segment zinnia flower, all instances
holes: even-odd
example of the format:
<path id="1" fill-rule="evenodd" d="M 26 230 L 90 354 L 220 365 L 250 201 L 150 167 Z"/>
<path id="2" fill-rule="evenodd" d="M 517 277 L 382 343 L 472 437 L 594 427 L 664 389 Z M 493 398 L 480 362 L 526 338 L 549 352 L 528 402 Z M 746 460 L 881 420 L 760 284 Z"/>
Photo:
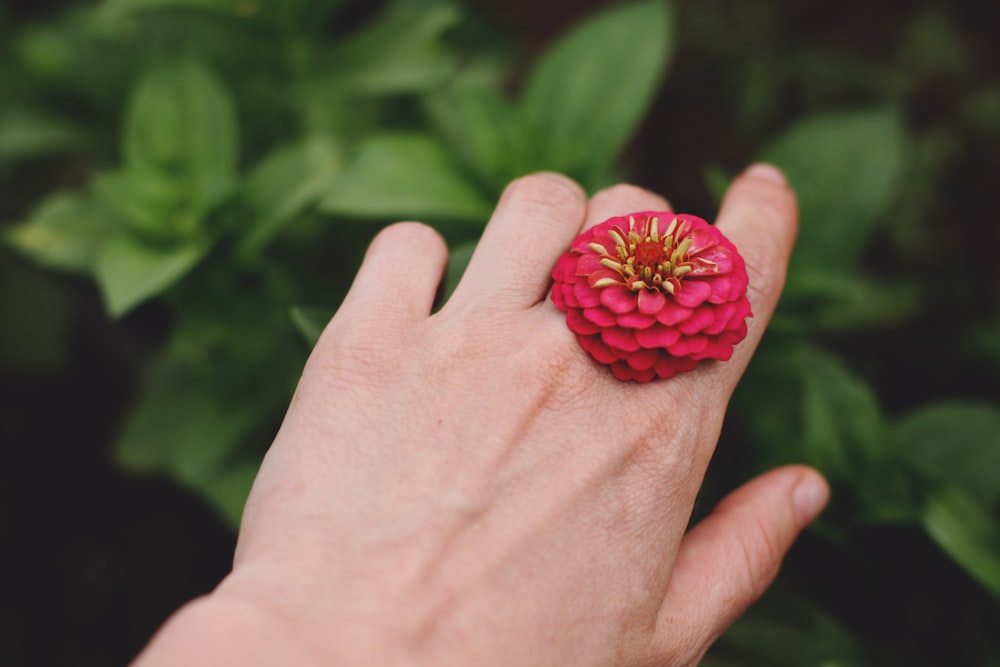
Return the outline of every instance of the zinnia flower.
<path id="1" fill-rule="evenodd" d="M 751 316 L 751 307 L 746 295 L 748 280 L 744 262 L 734 245 L 713 226 L 693 215 L 646 211 L 613 217 L 579 235 L 554 267 L 551 298 L 557 307 L 566 313 L 567 326 L 576 334 L 581 346 L 598 362 L 609 365 L 617 379 L 647 382 L 655 377 L 668 378 L 693 369 L 704 359 L 729 360 L 734 346 L 747 335 L 746 317 Z"/>

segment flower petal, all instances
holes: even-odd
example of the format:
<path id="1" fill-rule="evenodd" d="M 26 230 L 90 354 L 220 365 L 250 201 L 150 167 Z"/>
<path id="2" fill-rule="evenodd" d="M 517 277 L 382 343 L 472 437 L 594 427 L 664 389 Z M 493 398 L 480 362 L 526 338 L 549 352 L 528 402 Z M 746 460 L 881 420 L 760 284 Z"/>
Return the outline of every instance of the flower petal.
<path id="1" fill-rule="evenodd" d="M 745 272 L 742 275 L 732 274 L 734 276 L 730 288 L 729 300 L 733 301 L 743 298 L 745 301 L 745 295 L 748 285 L 748 281 Z"/>
<path id="2" fill-rule="evenodd" d="M 573 250 L 580 254 L 584 254 L 593 253 L 588 246 L 592 243 L 597 243 L 604 247 L 606 252 L 613 255 L 615 251 L 615 242 L 606 233 L 601 226 L 590 228 L 578 236 L 572 244 Z"/>
<path id="3" fill-rule="evenodd" d="M 649 328 L 635 331 L 635 336 L 636 340 L 643 348 L 654 349 L 666 349 L 677 342 L 680 337 L 680 333 L 677 329 L 660 324 L 656 324 Z"/>
<path id="4" fill-rule="evenodd" d="M 558 283 L 552 287 L 552 299 L 560 309 L 564 311 L 570 308 L 580 308 L 580 303 L 570 286 L 564 283 Z"/>
<path id="5" fill-rule="evenodd" d="M 588 308 L 583 311 L 583 316 L 588 320 L 601 328 L 613 326 L 617 323 L 614 313 L 603 307 L 597 306 L 598 307 Z"/>
<path id="6" fill-rule="evenodd" d="M 660 311 L 656 313 L 656 317 L 657 321 L 667 326 L 671 326 L 683 321 L 692 315 L 693 310 L 678 305 L 672 300 L 668 300 Z"/>
<path id="7" fill-rule="evenodd" d="M 736 302 L 737 304 L 737 310 L 736 317 L 743 319 L 752 316 L 751 306 L 749 300 L 744 296 Z"/>
<path id="8" fill-rule="evenodd" d="M 654 367 L 654 371 L 658 377 L 666 379 L 675 376 L 679 370 L 679 359 L 668 356 L 661 356 Z"/>
<path id="9" fill-rule="evenodd" d="M 708 337 L 701 335 L 690 336 L 682 337 L 672 345 L 668 347 L 670 354 L 676 357 L 687 357 L 704 349 L 708 344 Z"/>
<path id="10" fill-rule="evenodd" d="M 692 335 L 700 332 L 714 322 L 715 316 L 715 307 L 703 305 L 696 309 L 690 318 L 677 325 L 677 329 L 684 335 Z"/>
<path id="11" fill-rule="evenodd" d="M 618 325 L 624 327 L 632 329 L 644 329 L 656 323 L 656 318 L 651 315 L 645 315 L 637 311 L 633 311 L 622 315 L 618 315 L 616 319 Z"/>
<path id="12" fill-rule="evenodd" d="M 617 327 L 604 328 L 601 333 L 602 341 L 611 348 L 627 352 L 633 352 L 641 348 L 635 336 L 631 331 Z"/>
<path id="13" fill-rule="evenodd" d="M 587 308 L 599 305 L 600 301 L 599 292 L 591 287 L 585 282 L 576 282 L 572 287 L 572 291 L 577 301 L 579 307 Z"/>
<path id="14" fill-rule="evenodd" d="M 718 304 L 724 303 L 731 300 L 730 296 L 732 280 L 728 275 L 720 275 L 706 281 L 709 285 L 711 289 L 711 293 L 708 299 L 711 303 Z"/>
<path id="15" fill-rule="evenodd" d="M 580 255 L 576 265 L 575 270 L 576 276 L 589 276 L 591 273 L 607 268 L 600 264 L 600 256 L 590 252 Z"/>
<path id="16" fill-rule="evenodd" d="M 638 307 L 639 312 L 648 315 L 653 315 L 663 308 L 666 302 L 666 298 L 662 292 L 658 291 L 640 290 L 637 297 Z"/>
<path id="17" fill-rule="evenodd" d="M 623 286 L 611 286 L 603 289 L 600 294 L 600 299 L 601 303 L 614 312 L 620 314 L 635 310 L 636 306 L 636 298 L 635 293 Z"/>
<path id="18" fill-rule="evenodd" d="M 640 349 L 628 354 L 624 360 L 632 369 L 642 371 L 648 370 L 652 369 L 661 355 L 660 351 L 655 349 Z"/>
<path id="19" fill-rule="evenodd" d="M 579 335 L 591 335 L 600 333 L 601 327 L 594 323 L 586 319 L 581 311 L 576 309 L 572 309 L 567 311 L 566 315 L 567 325 L 571 331 Z"/>
<path id="20" fill-rule="evenodd" d="M 691 355 L 691 359 L 700 360 L 706 359 L 725 360 L 731 358 L 733 351 L 733 345 L 717 340 L 710 340 L 707 346 L 699 352 Z"/>
<path id="21" fill-rule="evenodd" d="M 737 304 L 730 302 L 719 305 L 714 311 L 714 321 L 708 326 L 703 329 L 702 333 L 712 335 L 716 335 L 723 332 L 737 311 Z"/>
<path id="22" fill-rule="evenodd" d="M 598 362 L 604 364 L 610 364 L 618 360 L 618 357 L 600 340 L 600 336 L 584 336 L 578 335 L 578 341 L 582 348 L 586 351 Z"/>
<path id="23" fill-rule="evenodd" d="M 680 305 L 689 308 L 694 308 L 700 305 L 710 296 L 712 291 L 710 286 L 703 280 L 691 279 L 681 281 L 681 285 L 674 295 L 676 302 Z"/>
<path id="24" fill-rule="evenodd" d="M 609 280 L 619 283 L 623 283 L 621 276 L 617 273 L 611 270 L 602 267 L 601 269 L 586 276 L 588 286 L 593 287 L 599 282 L 603 280 Z"/>
<path id="25" fill-rule="evenodd" d="M 617 379 L 624 381 L 633 380 L 642 383 L 650 381 L 656 377 L 655 371 L 651 369 L 643 370 L 637 370 L 631 367 L 626 363 L 622 362 L 618 362 L 611 365 L 611 370 Z"/>
<path id="26" fill-rule="evenodd" d="M 567 253 L 560 257 L 553 269 L 552 276 L 554 280 L 565 283 L 572 282 L 578 261 L 575 255 Z"/>
<path id="27" fill-rule="evenodd" d="M 691 229 L 684 237 L 691 240 L 690 250 L 690 254 L 697 255 L 705 252 L 713 248 L 717 245 L 717 240 L 720 234 L 716 228 L 707 225 L 703 224 Z"/>
<path id="28" fill-rule="evenodd" d="M 734 264 L 733 257 L 733 251 L 724 245 L 719 244 L 692 254 L 696 255 L 699 259 L 706 260 L 714 264 L 716 268 L 714 272 L 721 274 L 729 274 L 733 269 Z"/>

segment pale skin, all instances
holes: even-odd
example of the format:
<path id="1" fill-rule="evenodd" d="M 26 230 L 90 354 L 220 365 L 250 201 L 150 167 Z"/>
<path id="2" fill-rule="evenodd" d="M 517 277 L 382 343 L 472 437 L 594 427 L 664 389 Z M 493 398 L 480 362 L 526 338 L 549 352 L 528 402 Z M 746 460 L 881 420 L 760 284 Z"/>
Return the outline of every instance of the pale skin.
<path id="1" fill-rule="evenodd" d="M 582 229 L 617 214 L 670 208 L 661 196 L 623 184 L 586 197 L 576 184 L 556 174 L 535 174 L 515 181 L 505 191 L 456 292 L 436 314 L 430 314 L 447 259 L 446 245 L 432 229 L 414 222 L 390 226 L 374 239 L 352 288 L 311 355 L 283 424 L 263 463 L 244 513 L 232 573 L 212 592 L 177 611 L 138 658 L 136 665 L 539 666 L 695 666 L 720 633 L 768 588 L 795 537 L 825 506 L 829 489 L 815 470 L 792 465 L 768 472 L 732 492 L 708 517 L 689 529 L 690 513 L 718 439 L 727 402 L 767 325 L 780 293 L 796 230 L 795 196 L 774 168 L 758 164 L 736 179 L 728 191 L 717 224 L 746 258 L 754 316 L 731 361 L 703 363 L 692 372 L 645 384 L 621 383 L 582 350 L 547 296 L 551 267 Z"/>

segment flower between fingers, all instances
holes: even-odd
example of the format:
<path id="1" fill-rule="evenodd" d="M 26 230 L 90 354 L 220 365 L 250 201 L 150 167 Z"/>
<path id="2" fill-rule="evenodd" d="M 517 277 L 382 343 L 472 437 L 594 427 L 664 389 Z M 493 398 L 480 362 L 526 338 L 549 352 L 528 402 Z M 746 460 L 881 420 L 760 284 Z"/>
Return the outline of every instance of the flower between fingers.
<path id="1" fill-rule="evenodd" d="M 643 382 L 694 369 L 704 359 L 729 360 L 734 346 L 747 335 L 746 318 L 753 315 L 746 294 L 748 280 L 744 261 L 733 244 L 715 227 L 692 215 L 648 211 L 613 217 L 579 235 L 554 267 L 551 299 L 566 316 L 568 328 L 575 333 L 582 348 L 600 363 L 609 365 L 616 378 Z"/>

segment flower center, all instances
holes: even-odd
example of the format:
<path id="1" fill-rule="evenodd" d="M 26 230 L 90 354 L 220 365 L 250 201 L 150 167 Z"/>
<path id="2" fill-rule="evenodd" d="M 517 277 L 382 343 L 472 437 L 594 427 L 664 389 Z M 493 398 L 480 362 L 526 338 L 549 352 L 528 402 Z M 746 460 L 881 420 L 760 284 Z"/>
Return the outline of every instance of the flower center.
<path id="1" fill-rule="evenodd" d="M 638 244 L 634 252 L 635 262 L 638 267 L 648 267 L 652 269 L 656 268 L 667 259 L 667 253 L 663 243 L 654 241 L 647 239 Z"/>
<path id="2" fill-rule="evenodd" d="M 618 273 L 622 281 L 607 278 L 594 285 L 623 283 L 633 291 L 646 290 L 661 291 L 673 294 L 680 285 L 681 278 L 694 269 L 694 263 L 688 256 L 692 240 L 688 238 L 682 238 L 679 221 L 674 217 L 661 236 L 658 217 L 638 218 L 630 215 L 628 231 L 616 225 L 607 232 L 615 244 L 615 255 L 611 255 L 602 244 L 594 243 L 589 247 L 599 254 L 601 265 Z"/>

